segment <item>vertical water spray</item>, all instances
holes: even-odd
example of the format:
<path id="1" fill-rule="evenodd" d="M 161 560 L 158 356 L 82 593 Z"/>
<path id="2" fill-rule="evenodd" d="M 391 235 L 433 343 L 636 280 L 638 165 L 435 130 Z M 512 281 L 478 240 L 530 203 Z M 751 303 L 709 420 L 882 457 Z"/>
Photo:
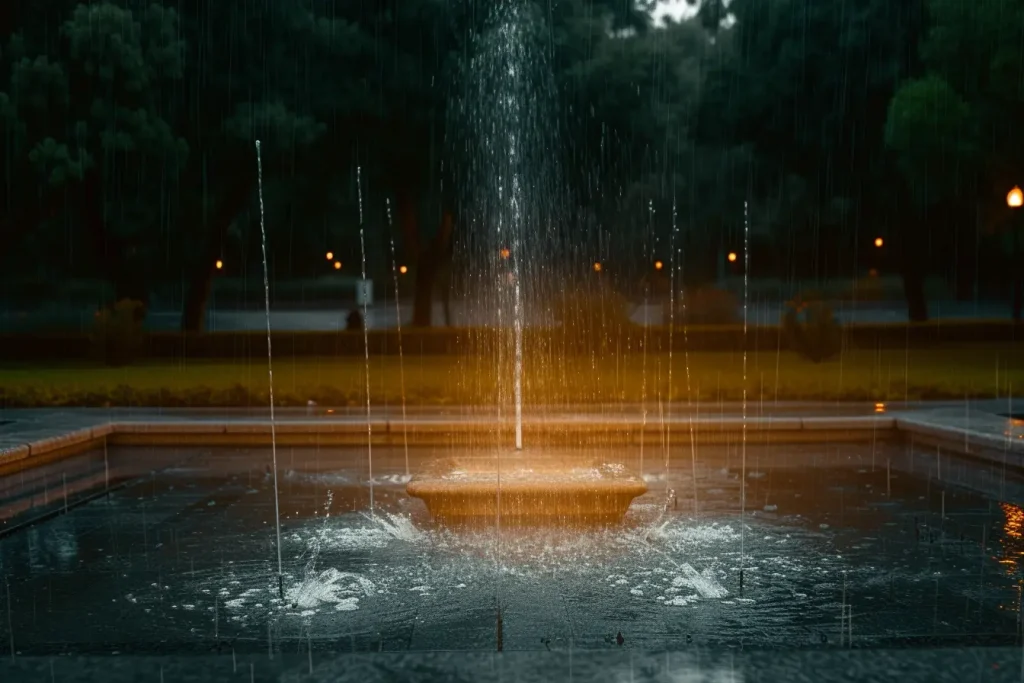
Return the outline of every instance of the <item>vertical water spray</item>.
<path id="1" fill-rule="evenodd" d="M 674 332 L 674 317 L 676 282 L 676 268 L 677 258 L 675 242 L 677 227 L 677 215 L 675 199 L 673 197 L 670 240 L 670 290 L 669 295 L 670 315 L 669 338 L 667 384 L 667 410 L 665 428 L 665 457 L 666 489 L 668 489 L 668 483 L 669 457 L 671 445 L 671 427 L 668 423 L 671 419 L 672 396 L 673 360 Z M 666 508 L 669 503 L 666 499 Z"/>
<path id="2" fill-rule="evenodd" d="M 374 512 L 374 487 L 372 453 L 372 433 L 369 362 L 368 327 L 367 321 L 368 305 L 368 292 L 364 291 L 363 302 L 363 323 L 365 374 L 366 404 L 368 481 L 369 481 L 369 508 L 372 516 Z M 362 283 L 365 288 L 367 283 L 365 232 L 361 175 L 361 166 L 357 166 L 357 188 L 359 219 L 359 227 L 362 267 Z"/>
<path id="3" fill-rule="evenodd" d="M 458 255 L 468 260 L 467 276 L 498 320 L 487 349 L 497 360 L 496 404 L 502 429 L 514 428 L 514 448 L 524 448 L 524 403 L 527 399 L 525 370 L 534 357 L 527 353 L 525 323 L 543 304 L 549 265 L 556 262 L 563 245 L 554 239 L 565 223 L 559 217 L 562 195 L 556 181 L 557 170 L 554 78 L 548 62 L 548 38 L 542 13 L 527 0 L 498 0 L 490 4 L 481 32 L 474 37 L 469 59 L 462 66 L 460 80 L 465 86 L 452 109 L 451 136 L 456 179 L 451 184 L 461 195 L 462 223 L 475 229 L 458 231 Z"/>
<path id="4" fill-rule="evenodd" d="M 402 406 L 403 434 L 406 478 L 410 476 L 406 400 L 404 374 L 404 360 L 402 343 L 401 316 L 399 289 L 398 270 L 394 240 L 390 239 L 390 246 L 392 261 L 392 269 L 395 291 L 396 320 L 398 339 L 398 346 L 400 365 L 400 387 Z M 391 207 L 389 199 L 386 200 L 387 219 L 390 227 L 392 221 Z"/>
<path id="5" fill-rule="evenodd" d="M 265 215 L 261 150 L 261 142 L 257 139 L 255 143 L 258 175 L 258 193 L 260 217 L 261 245 L 263 265 L 267 342 L 270 418 L 273 476 L 277 559 L 279 596 L 283 599 L 283 571 L 280 524 L 280 513 L 277 460 L 276 455 L 276 431 L 273 382 L 269 288 L 269 273 L 266 242 Z"/>
<path id="6" fill-rule="evenodd" d="M 692 489 L 694 512 L 695 516 L 698 511 L 698 507 L 696 459 L 696 435 L 694 429 L 694 422 L 691 383 L 688 350 L 688 325 L 685 289 L 685 279 L 683 289 L 680 295 L 683 319 L 684 355 L 684 365 L 686 377 L 687 410 L 688 428 L 690 440 Z M 677 228 L 677 207 L 675 195 L 673 193 L 673 235 Z M 674 305 L 670 315 L 670 325 L 674 328 Z"/>
<path id="7" fill-rule="evenodd" d="M 743 567 L 745 560 L 745 527 L 746 473 L 747 417 L 747 359 L 748 355 L 747 344 L 748 321 L 749 277 L 749 200 L 744 200 L 744 277 L 743 326 L 742 397 L 742 435 L 741 456 L 742 460 L 740 489 L 741 495 L 741 554 L 740 585 L 742 590 L 743 580 Z"/>

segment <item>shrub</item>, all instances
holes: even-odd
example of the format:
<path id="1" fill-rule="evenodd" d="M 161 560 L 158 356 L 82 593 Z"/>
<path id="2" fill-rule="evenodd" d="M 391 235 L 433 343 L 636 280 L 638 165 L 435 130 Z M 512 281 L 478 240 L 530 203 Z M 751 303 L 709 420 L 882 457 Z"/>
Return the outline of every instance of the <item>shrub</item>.
<path id="1" fill-rule="evenodd" d="M 145 313 L 144 305 L 137 300 L 123 299 L 114 304 L 112 308 L 105 308 L 96 312 L 93 333 L 91 337 L 94 353 L 106 364 L 115 366 L 128 364 L 138 357 L 144 346 L 145 336 L 143 329 L 143 321 Z"/>
<path id="2" fill-rule="evenodd" d="M 561 326 L 590 334 L 613 333 L 631 324 L 629 316 L 629 305 L 627 300 L 608 286 L 600 286 L 592 290 L 584 290 L 580 289 L 567 291 L 554 299 L 553 311 L 555 319 Z"/>
<path id="3" fill-rule="evenodd" d="M 670 320 L 674 325 L 690 324 L 695 325 L 723 325 L 734 324 L 740 321 L 739 304 L 736 296 L 730 291 L 713 288 L 700 288 L 695 290 L 685 291 L 675 301 L 675 314 L 674 319 L 669 316 L 671 310 L 666 302 L 666 309 L 665 324 L 670 324 Z"/>
<path id="4" fill-rule="evenodd" d="M 790 348 L 806 358 L 816 363 L 829 359 L 840 352 L 842 342 L 840 326 L 830 306 L 826 303 L 818 301 L 808 303 L 801 300 L 789 301 L 782 322 L 784 332 Z"/>

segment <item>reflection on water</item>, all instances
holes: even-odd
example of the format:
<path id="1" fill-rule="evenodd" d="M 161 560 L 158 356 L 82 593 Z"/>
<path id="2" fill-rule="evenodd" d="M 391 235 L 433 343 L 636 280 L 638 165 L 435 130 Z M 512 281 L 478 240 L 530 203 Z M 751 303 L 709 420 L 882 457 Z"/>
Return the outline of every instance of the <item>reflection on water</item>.
<path id="1" fill-rule="evenodd" d="M 72 526 L 67 523 L 67 517 L 47 526 L 38 525 L 31 527 L 25 531 L 25 535 L 30 565 L 34 568 L 56 568 L 62 571 L 68 571 L 77 565 L 79 548 L 77 536 Z"/>
<path id="2" fill-rule="evenodd" d="M 1021 576 L 1021 559 L 1024 555 L 1024 509 L 1014 504 L 1005 502 L 1000 504 L 1005 517 L 1002 529 L 1001 544 L 1003 549 L 1002 554 L 998 561 L 1006 569 L 1007 575 L 1012 577 Z"/>

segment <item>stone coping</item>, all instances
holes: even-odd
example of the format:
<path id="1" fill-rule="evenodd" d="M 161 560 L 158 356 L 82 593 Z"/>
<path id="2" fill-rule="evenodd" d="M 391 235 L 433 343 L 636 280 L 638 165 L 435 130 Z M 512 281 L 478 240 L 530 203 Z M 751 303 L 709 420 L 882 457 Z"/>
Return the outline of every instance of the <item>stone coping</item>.
<path id="1" fill-rule="evenodd" d="M 1021 647 L 935 647 L 891 649 L 824 647 L 818 649 L 717 651 L 681 645 L 675 652 L 647 652 L 631 648 L 628 632 L 624 646 L 600 650 L 507 651 L 502 653 L 453 651 L 362 653 L 316 652 L 308 653 L 232 653 L 229 647 L 217 645 L 217 654 L 154 656 L 135 655 L 21 656 L 0 658 L 0 679 L 6 683 L 53 681 L 68 683 L 117 683 L 135 681 L 210 683 L 217 681 L 251 681 L 255 683 L 372 683 L 405 680 L 423 682 L 461 680 L 494 683 L 513 680 L 528 683 L 583 681 L 598 683 L 688 681 L 728 681 L 736 683 L 873 683 L 892 680 L 907 683 L 1019 683 L 1022 669 Z"/>
<path id="2" fill-rule="evenodd" d="M 533 416 L 523 427 L 529 434 L 571 434 L 573 438 L 652 435 L 659 436 L 665 431 L 684 439 L 695 430 L 702 437 L 766 437 L 793 438 L 800 441 L 831 438 L 836 432 L 868 439 L 898 433 L 939 442 L 967 453 L 984 450 L 1011 454 L 1024 465 L 1024 421 L 1008 419 L 993 413 L 971 411 L 969 404 L 959 407 L 877 414 L 739 416 L 690 413 L 672 415 L 664 419 L 657 415 L 632 413 L 605 415 L 592 413 Z M 270 437 L 271 425 L 269 418 L 218 414 L 180 416 L 168 411 L 138 412 L 128 419 L 100 410 L 68 411 L 5 411 L 5 417 L 13 421 L 0 428 L 0 466 L 43 455 L 101 445 L 107 437 L 135 444 L 172 442 L 176 437 L 193 444 L 208 438 L 213 445 L 247 444 Z M 297 443 L 301 437 L 321 437 L 355 444 L 373 434 L 375 439 L 410 440 L 410 445 L 438 443 L 438 438 L 497 436 L 513 428 L 510 423 L 501 424 L 484 415 L 415 415 L 371 420 L 368 427 L 365 416 L 350 414 L 313 417 L 292 413 L 275 420 L 273 428 L 277 436 Z"/>

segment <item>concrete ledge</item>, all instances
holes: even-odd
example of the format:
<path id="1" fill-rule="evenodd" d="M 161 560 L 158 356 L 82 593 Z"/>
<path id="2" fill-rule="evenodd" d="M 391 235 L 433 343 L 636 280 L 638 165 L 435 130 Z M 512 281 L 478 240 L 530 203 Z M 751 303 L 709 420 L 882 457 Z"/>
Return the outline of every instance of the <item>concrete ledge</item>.
<path id="1" fill-rule="evenodd" d="M 30 449 L 28 444 L 19 444 L 0 447 L 0 466 L 19 461 L 28 457 L 30 453 Z"/>
<path id="2" fill-rule="evenodd" d="M 885 430 L 892 430 L 897 428 L 897 420 L 891 416 L 881 415 L 871 415 L 867 416 L 845 416 L 802 418 L 800 421 L 803 428 L 809 430 L 872 430 L 876 431 Z"/>
<path id="3" fill-rule="evenodd" d="M 899 436 L 915 438 L 954 451 L 1004 460 L 1007 453 L 1024 462 L 1024 427 L 992 413 L 970 413 L 954 408 L 901 413 L 846 416 L 780 416 L 694 415 L 679 410 L 666 418 L 648 411 L 646 419 L 639 413 L 599 415 L 585 414 L 530 416 L 523 429 L 528 440 L 549 445 L 649 445 L 668 437 L 674 445 L 735 444 L 745 435 L 750 443 L 862 442 Z M 20 470 L 104 445 L 163 446 L 259 447 L 270 445 L 270 422 L 266 418 L 218 416 L 191 418 L 156 412 L 133 419 L 109 421 L 104 414 L 71 411 L 60 413 L 56 423 L 77 425 L 66 431 L 40 429 L 47 423 L 46 416 L 35 416 L 22 432 L 8 431 L 9 445 L 0 448 L 0 473 Z M 278 444 L 286 447 L 363 446 L 371 436 L 373 445 L 491 447 L 509 443 L 513 433 L 512 423 L 483 414 L 377 419 L 371 422 L 371 435 L 358 415 L 312 418 L 286 414 L 274 424 Z"/>
<path id="4" fill-rule="evenodd" d="M 91 428 L 84 428 L 33 440 L 28 443 L 30 457 L 37 455 L 49 454 L 58 451 L 69 450 L 81 445 L 91 443 L 94 439 Z"/>

